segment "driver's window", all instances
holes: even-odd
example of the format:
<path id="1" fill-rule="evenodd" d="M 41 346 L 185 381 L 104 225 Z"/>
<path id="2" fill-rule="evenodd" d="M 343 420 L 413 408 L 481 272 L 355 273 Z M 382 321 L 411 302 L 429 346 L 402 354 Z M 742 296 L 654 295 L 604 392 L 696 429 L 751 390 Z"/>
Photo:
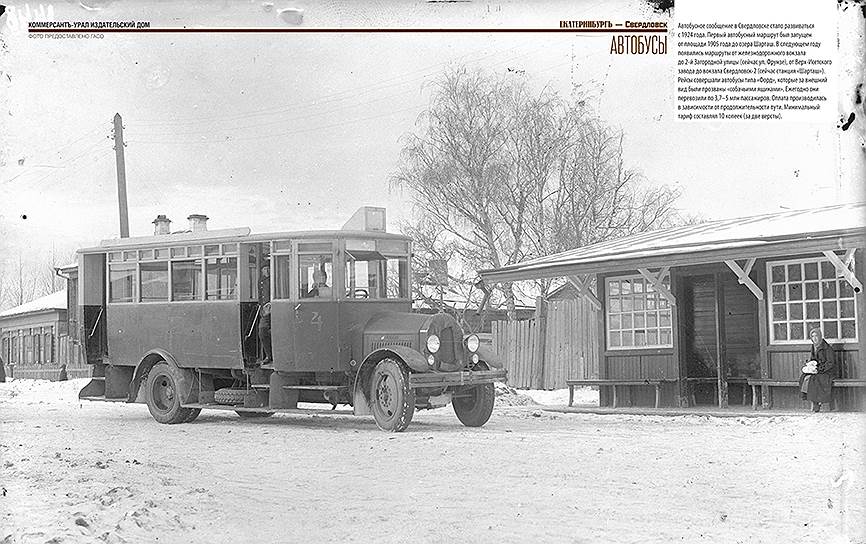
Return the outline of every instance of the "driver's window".
<path id="1" fill-rule="evenodd" d="M 331 299 L 333 296 L 332 286 L 333 288 L 333 268 L 332 255 L 328 253 L 326 254 L 299 254 L 298 259 L 299 297 L 305 298 Z"/>
<path id="2" fill-rule="evenodd" d="M 379 288 L 378 266 L 379 262 L 375 260 L 363 260 L 354 258 L 353 254 L 347 251 L 346 270 L 346 279 L 347 297 L 357 299 L 380 298 L 378 290 Z"/>

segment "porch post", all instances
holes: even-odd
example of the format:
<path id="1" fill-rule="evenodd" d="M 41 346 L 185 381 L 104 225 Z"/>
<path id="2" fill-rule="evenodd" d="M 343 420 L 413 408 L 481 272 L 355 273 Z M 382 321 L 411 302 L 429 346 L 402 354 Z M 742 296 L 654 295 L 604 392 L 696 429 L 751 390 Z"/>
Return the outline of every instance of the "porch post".
<path id="1" fill-rule="evenodd" d="M 766 379 L 770 378 L 770 366 L 768 346 L 769 340 L 767 306 L 768 297 L 762 300 L 758 300 L 758 321 L 759 343 L 759 351 L 761 378 Z M 766 289 L 768 284 L 766 276 L 766 269 L 765 262 L 761 261 L 757 271 L 757 279 L 759 285 Z M 769 406 L 769 388 L 765 386 L 761 386 L 761 404 L 765 407 Z"/>
<path id="2" fill-rule="evenodd" d="M 717 272 L 714 276 L 716 290 L 715 303 L 716 325 L 716 345 L 717 367 L 717 380 L 718 402 L 720 408 L 728 408 L 728 403 L 727 371 L 728 367 L 726 356 L 725 335 L 725 321 L 724 316 L 725 310 L 724 291 L 720 276 Z"/>
<path id="3" fill-rule="evenodd" d="M 684 407 L 689 406 L 688 397 L 688 385 L 684 378 L 687 376 L 683 357 L 681 355 L 681 341 L 680 312 L 683 311 L 685 304 L 670 305 L 671 311 L 672 338 L 673 348 L 673 356 L 677 369 L 677 394 L 679 398 L 679 406 Z M 674 299 L 684 300 L 680 274 L 678 268 L 673 268 L 670 272 L 670 290 L 674 295 Z"/>

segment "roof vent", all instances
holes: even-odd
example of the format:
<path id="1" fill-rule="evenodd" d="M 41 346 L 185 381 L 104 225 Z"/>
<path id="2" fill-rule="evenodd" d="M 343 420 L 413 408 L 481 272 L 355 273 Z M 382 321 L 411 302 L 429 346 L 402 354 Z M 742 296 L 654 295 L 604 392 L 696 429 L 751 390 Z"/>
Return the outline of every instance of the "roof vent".
<path id="1" fill-rule="evenodd" d="M 207 216 L 199 214 L 193 214 L 188 216 L 189 224 L 189 230 L 193 232 L 198 232 L 207 231 L 207 220 L 209 219 Z"/>
<path id="2" fill-rule="evenodd" d="M 170 234 L 170 229 L 171 221 L 166 215 L 160 214 L 156 218 L 152 223 L 154 224 L 154 235 L 165 235 Z"/>
<path id="3" fill-rule="evenodd" d="M 386 232 L 386 212 L 385 208 L 368 206 L 363 206 L 357 210 L 349 220 L 343 225 L 342 230 L 352 230 L 376 232 Z"/>

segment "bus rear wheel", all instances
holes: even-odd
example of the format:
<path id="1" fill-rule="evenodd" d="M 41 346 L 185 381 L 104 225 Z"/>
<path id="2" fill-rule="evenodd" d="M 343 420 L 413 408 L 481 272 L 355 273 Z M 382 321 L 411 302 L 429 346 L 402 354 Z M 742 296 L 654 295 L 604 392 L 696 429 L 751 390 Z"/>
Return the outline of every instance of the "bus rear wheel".
<path id="1" fill-rule="evenodd" d="M 472 386 L 462 392 L 460 396 L 455 396 L 452 402 L 455 412 L 459 420 L 467 427 L 481 427 L 488 421 L 491 416 L 493 410 L 495 398 L 495 388 L 493 383 Z"/>
<path id="2" fill-rule="evenodd" d="M 411 421 L 414 413 L 414 393 L 410 387 L 408 373 L 403 365 L 392 359 L 383 359 L 377 363 L 373 371 L 370 383 L 370 389 L 371 411 L 378 427 L 385 431 L 400 432 L 406 429 Z"/>
<path id="3" fill-rule="evenodd" d="M 146 403 L 153 418 L 160 423 L 169 424 L 181 423 L 194 419 L 192 409 L 183 408 L 179 385 L 181 381 L 180 371 L 163 362 L 159 362 L 148 372 L 146 388 Z"/>

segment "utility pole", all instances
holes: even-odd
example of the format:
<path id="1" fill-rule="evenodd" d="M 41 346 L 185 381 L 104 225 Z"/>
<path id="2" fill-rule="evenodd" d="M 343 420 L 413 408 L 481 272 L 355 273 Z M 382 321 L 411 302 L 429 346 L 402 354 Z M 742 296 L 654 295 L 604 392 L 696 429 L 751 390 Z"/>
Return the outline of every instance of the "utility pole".
<path id="1" fill-rule="evenodd" d="M 129 237 L 129 229 L 128 212 L 125 169 L 123 133 L 122 119 L 119 113 L 116 113 L 113 120 L 114 126 L 113 134 L 114 144 L 114 149 L 116 153 L 116 162 L 119 212 L 120 222 L 120 237 L 125 238 Z"/>

